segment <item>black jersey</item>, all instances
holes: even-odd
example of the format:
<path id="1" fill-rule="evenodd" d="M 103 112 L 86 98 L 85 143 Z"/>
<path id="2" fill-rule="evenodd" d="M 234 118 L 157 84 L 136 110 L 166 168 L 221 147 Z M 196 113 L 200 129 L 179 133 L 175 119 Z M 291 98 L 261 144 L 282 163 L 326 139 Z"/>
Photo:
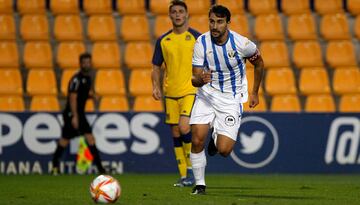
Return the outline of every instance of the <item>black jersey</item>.
<path id="1" fill-rule="evenodd" d="M 67 115 L 72 115 L 70 105 L 70 93 L 72 93 L 76 92 L 77 94 L 77 100 L 76 98 L 77 104 L 77 111 L 79 115 L 81 115 L 85 113 L 85 108 L 86 102 L 89 96 L 89 90 L 90 92 L 92 82 L 91 81 L 91 77 L 87 75 L 85 75 L 79 71 L 73 76 L 69 82 L 68 89 L 68 94 L 67 98 L 66 107 L 64 111 Z"/>

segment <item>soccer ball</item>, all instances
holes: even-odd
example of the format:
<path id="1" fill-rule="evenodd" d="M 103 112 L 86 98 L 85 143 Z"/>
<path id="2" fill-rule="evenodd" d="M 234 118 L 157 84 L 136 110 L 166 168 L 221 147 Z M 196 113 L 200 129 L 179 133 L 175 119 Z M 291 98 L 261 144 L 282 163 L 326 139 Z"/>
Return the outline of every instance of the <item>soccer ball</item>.
<path id="1" fill-rule="evenodd" d="M 119 198 L 121 191 L 121 189 L 119 183 L 116 179 L 111 176 L 107 175 L 100 175 L 93 180 L 90 186 L 90 193 L 93 200 L 97 203 L 114 203 Z"/>

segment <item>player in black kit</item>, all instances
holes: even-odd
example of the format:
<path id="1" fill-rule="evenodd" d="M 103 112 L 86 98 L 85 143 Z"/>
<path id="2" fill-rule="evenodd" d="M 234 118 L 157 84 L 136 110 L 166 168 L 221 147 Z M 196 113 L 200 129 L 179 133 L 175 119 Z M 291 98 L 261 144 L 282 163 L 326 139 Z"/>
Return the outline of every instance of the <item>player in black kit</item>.
<path id="1" fill-rule="evenodd" d="M 89 97 L 93 97 L 94 94 L 91 88 L 91 81 L 90 72 L 92 68 L 91 55 L 86 53 L 80 55 L 79 59 L 80 65 L 80 71 L 73 76 L 69 82 L 68 89 L 68 93 L 66 105 L 63 115 L 64 124 L 62 130 L 62 136 L 58 142 L 52 161 L 53 165 L 52 174 L 56 176 L 59 172 L 59 160 L 69 143 L 72 138 L 83 135 L 85 137 L 94 161 L 98 169 L 99 173 L 105 173 L 105 170 L 101 164 L 101 162 L 98 151 L 95 144 L 95 139 L 92 133 L 92 130 L 85 116 L 85 106 L 86 102 Z"/>

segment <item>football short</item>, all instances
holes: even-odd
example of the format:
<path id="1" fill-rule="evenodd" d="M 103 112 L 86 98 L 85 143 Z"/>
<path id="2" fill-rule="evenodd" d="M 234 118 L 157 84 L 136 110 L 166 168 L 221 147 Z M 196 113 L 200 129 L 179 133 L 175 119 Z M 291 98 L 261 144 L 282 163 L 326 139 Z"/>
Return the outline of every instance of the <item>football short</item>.
<path id="1" fill-rule="evenodd" d="M 191 94 L 180 98 L 175 98 L 165 97 L 165 108 L 166 116 L 165 123 L 168 124 L 178 124 L 180 116 L 190 116 L 191 112 L 194 102 L 195 98 L 195 94 Z"/>
<path id="2" fill-rule="evenodd" d="M 211 94 L 198 89 L 198 91 L 193 108 L 190 120 L 190 124 L 208 124 L 214 128 L 214 133 L 224 135 L 236 141 L 241 121 L 241 117 L 243 109 L 240 96 L 238 95 L 233 96 L 232 94 L 225 93 L 221 93 L 220 91 L 212 89 Z"/>
<path id="3" fill-rule="evenodd" d="M 67 139 L 71 139 L 75 137 L 83 135 L 86 133 L 91 133 L 92 131 L 90 126 L 85 116 L 86 115 L 79 115 L 79 129 L 75 129 L 72 125 L 71 121 L 72 117 L 64 113 L 63 112 L 64 125 L 62 128 L 62 137 L 66 138 Z"/>

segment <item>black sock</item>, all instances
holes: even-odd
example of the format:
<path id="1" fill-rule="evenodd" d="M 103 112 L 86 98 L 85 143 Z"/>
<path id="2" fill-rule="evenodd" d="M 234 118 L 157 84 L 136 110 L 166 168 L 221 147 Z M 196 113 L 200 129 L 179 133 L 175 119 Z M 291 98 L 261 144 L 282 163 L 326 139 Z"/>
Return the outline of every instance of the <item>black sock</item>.
<path id="1" fill-rule="evenodd" d="M 63 153 L 65 148 L 61 146 L 58 144 L 57 143 L 57 147 L 53 156 L 52 163 L 54 168 L 57 167 L 55 168 L 59 168 L 59 160 Z"/>
<path id="2" fill-rule="evenodd" d="M 99 172 L 102 173 L 106 172 L 105 171 L 105 170 L 102 165 L 101 163 L 101 159 L 100 158 L 99 153 L 95 145 L 90 145 L 88 146 L 92 155 L 94 159 L 94 162 L 97 167 Z"/>

